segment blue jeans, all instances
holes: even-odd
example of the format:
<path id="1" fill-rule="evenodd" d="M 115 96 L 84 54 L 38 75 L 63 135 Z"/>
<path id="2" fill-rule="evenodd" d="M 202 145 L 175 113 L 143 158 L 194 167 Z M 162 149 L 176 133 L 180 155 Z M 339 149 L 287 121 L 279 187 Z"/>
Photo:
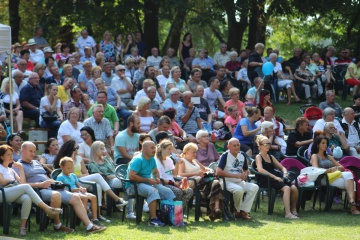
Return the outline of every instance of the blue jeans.
<path id="1" fill-rule="evenodd" d="M 35 120 L 36 126 L 37 127 L 41 126 L 39 125 L 39 121 L 40 111 L 37 109 L 31 109 L 23 108 L 23 114 L 24 118 L 29 118 L 33 120 Z"/>
<path id="2" fill-rule="evenodd" d="M 120 123 L 120 119 L 121 117 L 124 121 L 124 129 L 128 128 L 127 127 L 127 121 L 128 117 L 133 113 L 125 109 L 119 108 L 115 111 L 117 112 L 118 119 L 119 117 L 119 121 Z"/>
<path id="3" fill-rule="evenodd" d="M 48 132 L 48 138 L 53 138 L 57 139 L 58 130 L 61 124 L 61 122 L 57 120 L 50 123 L 46 123 L 45 121 L 41 121 L 40 126 L 42 128 L 48 128 L 52 130 Z"/>

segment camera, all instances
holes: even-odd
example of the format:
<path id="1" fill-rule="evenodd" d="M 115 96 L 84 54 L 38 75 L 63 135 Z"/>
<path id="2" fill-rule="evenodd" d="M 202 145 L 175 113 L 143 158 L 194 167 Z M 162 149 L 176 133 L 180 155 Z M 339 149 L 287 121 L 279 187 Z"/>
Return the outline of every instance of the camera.
<path id="1" fill-rule="evenodd" d="M 55 181 L 55 182 L 51 184 L 51 189 L 54 190 L 63 190 L 65 189 L 65 185 L 61 182 L 59 181 Z"/>

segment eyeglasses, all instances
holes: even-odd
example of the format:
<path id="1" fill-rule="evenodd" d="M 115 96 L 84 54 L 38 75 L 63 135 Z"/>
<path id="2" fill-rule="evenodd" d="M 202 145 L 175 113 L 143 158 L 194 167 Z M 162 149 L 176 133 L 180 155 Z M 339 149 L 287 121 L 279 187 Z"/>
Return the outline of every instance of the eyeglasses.
<path id="1" fill-rule="evenodd" d="M 75 147 L 74 147 L 73 151 L 77 151 L 79 148 L 79 146 Z"/>
<path id="2" fill-rule="evenodd" d="M 102 83 L 96 83 L 98 84 L 94 84 L 97 86 L 104 84 Z"/>
<path id="3" fill-rule="evenodd" d="M 79 135 L 82 137 L 88 137 L 90 135 L 87 133 Z"/>
<path id="4" fill-rule="evenodd" d="M 118 69 L 117 71 L 125 72 L 125 69 Z"/>
<path id="5" fill-rule="evenodd" d="M 79 89 L 79 86 L 74 86 L 71 91 L 73 92 L 77 90 L 75 89 Z"/>
<path id="6" fill-rule="evenodd" d="M 270 146 L 272 144 L 268 143 L 263 143 L 265 144 L 259 144 L 262 146 Z"/>
<path id="7" fill-rule="evenodd" d="M 201 137 L 208 138 L 209 138 L 209 135 L 204 135 Z"/>

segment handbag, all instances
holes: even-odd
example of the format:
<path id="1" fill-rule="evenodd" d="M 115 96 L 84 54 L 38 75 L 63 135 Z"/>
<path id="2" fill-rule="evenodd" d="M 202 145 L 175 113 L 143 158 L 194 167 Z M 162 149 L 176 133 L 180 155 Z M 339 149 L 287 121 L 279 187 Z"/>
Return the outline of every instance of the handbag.
<path id="1" fill-rule="evenodd" d="M 162 200 L 160 202 L 160 208 L 161 212 L 167 216 L 169 220 L 169 225 L 178 226 L 184 226 L 183 215 L 183 203 L 182 201 Z"/>
<path id="2" fill-rule="evenodd" d="M 341 171 L 337 170 L 336 171 L 329 173 L 327 173 L 327 176 L 330 184 L 342 176 L 342 175 Z"/>
<path id="3" fill-rule="evenodd" d="M 49 123 L 51 123 L 57 120 L 58 118 L 57 114 L 55 113 L 57 112 L 50 113 L 46 111 L 42 113 L 41 116 L 44 122 Z"/>

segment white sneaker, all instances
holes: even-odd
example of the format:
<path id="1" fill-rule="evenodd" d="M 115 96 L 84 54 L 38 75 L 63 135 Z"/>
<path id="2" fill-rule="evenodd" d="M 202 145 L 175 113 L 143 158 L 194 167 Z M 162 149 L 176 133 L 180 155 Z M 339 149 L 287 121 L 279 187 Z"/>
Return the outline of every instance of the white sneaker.
<path id="1" fill-rule="evenodd" d="M 279 97 L 280 102 L 281 101 L 285 100 L 284 99 L 284 98 L 281 94 Z"/>
<path id="2" fill-rule="evenodd" d="M 134 212 L 131 212 L 127 214 L 126 218 L 129 219 L 136 219 L 136 214 L 135 216 Z"/>
<path id="3" fill-rule="evenodd" d="M 149 211 L 149 207 L 147 203 L 145 202 L 143 206 L 143 211 L 148 213 Z"/>

